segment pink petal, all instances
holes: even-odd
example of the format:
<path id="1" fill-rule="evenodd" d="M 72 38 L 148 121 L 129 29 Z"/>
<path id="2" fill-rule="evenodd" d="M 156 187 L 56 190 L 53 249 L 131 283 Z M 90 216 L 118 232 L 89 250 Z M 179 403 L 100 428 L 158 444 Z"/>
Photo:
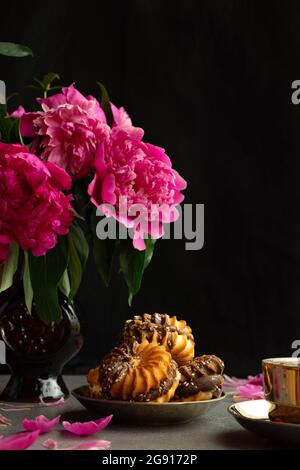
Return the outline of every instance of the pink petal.
<path id="1" fill-rule="evenodd" d="M 127 131 L 131 136 L 133 138 L 137 140 L 141 140 L 143 138 L 144 134 L 144 133 L 143 129 L 139 128 L 133 127 L 131 119 L 128 114 L 123 107 L 119 108 L 117 108 L 112 102 L 111 104 L 111 109 L 113 114 L 114 120 L 114 125 L 117 126 L 123 130 Z"/>
<path id="2" fill-rule="evenodd" d="M 178 209 L 174 206 L 166 206 L 161 208 L 162 222 L 167 223 L 175 222 L 179 217 L 180 214 L 179 213 Z"/>
<path id="3" fill-rule="evenodd" d="M 174 171 L 176 187 L 177 190 L 182 190 L 186 189 L 187 185 L 187 183 L 179 174 L 176 170 L 172 170 Z"/>
<path id="4" fill-rule="evenodd" d="M 238 387 L 238 398 L 241 399 L 249 399 L 247 400 L 256 399 L 263 399 L 264 397 L 263 387 L 259 385 L 247 384 L 242 386 Z"/>
<path id="5" fill-rule="evenodd" d="M 53 407 L 64 404 L 65 401 L 63 397 L 62 396 L 59 400 L 52 402 L 46 402 L 42 399 L 44 398 L 40 398 L 40 406 Z"/>
<path id="6" fill-rule="evenodd" d="M 12 435 L 6 438 L 1 439 L 0 442 L 0 450 L 24 450 L 31 446 L 38 438 L 39 436 L 39 431 L 36 431 L 32 432 L 26 432 Z"/>
<path id="7" fill-rule="evenodd" d="M 132 127 L 132 123 L 131 119 L 128 114 L 123 107 L 119 108 L 117 108 L 112 102 L 111 105 L 111 109 L 113 114 L 114 120 L 115 125 L 116 125 L 126 130 Z"/>
<path id="8" fill-rule="evenodd" d="M 80 444 L 78 444 L 72 447 L 64 448 L 58 448 L 58 443 L 57 441 L 50 438 L 49 438 L 42 443 L 43 447 L 44 447 L 50 450 L 104 450 L 110 447 L 110 442 L 105 440 L 99 440 L 87 441 Z"/>
<path id="9" fill-rule="evenodd" d="M 247 379 L 249 384 L 259 385 L 263 386 L 264 382 L 263 374 L 261 373 L 255 376 L 248 376 L 248 378 Z"/>
<path id="10" fill-rule="evenodd" d="M 58 447 L 58 442 L 55 440 L 50 438 L 46 440 L 42 443 L 43 447 L 44 447 L 50 450 L 56 450 Z"/>
<path id="11" fill-rule="evenodd" d="M 165 150 L 164 148 L 148 143 L 144 143 L 145 147 L 152 156 L 162 161 L 168 165 L 171 166 L 171 161 L 169 157 L 165 154 Z"/>
<path id="12" fill-rule="evenodd" d="M 115 190 L 115 176 L 112 174 L 108 174 L 108 175 L 104 177 L 102 184 L 102 194 L 101 194 L 103 202 L 108 203 L 114 205 L 116 202 L 116 196 L 114 192 Z"/>
<path id="13" fill-rule="evenodd" d="M 94 161 L 94 165 L 98 176 L 102 177 L 105 175 L 107 166 L 104 160 L 105 155 L 105 151 L 104 144 L 103 142 L 98 145 Z"/>
<path id="14" fill-rule="evenodd" d="M 110 447 L 110 442 L 105 440 L 94 440 L 92 441 L 87 441 L 69 448 L 61 449 L 59 450 L 104 450 Z"/>
<path id="15" fill-rule="evenodd" d="M 27 137 L 34 137 L 35 133 L 34 125 L 33 122 L 39 115 L 39 113 L 31 112 L 27 113 L 26 113 L 21 116 L 20 127 L 20 132 L 22 136 Z"/>
<path id="16" fill-rule="evenodd" d="M 49 108 L 57 108 L 57 107 L 66 103 L 66 97 L 62 94 L 58 93 L 60 94 L 56 94 L 45 99 L 43 98 L 37 98 L 37 102 L 41 105 L 43 110 L 45 110 Z"/>
<path id="17" fill-rule="evenodd" d="M 73 104 L 76 104 L 80 106 L 82 103 L 86 101 L 86 98 L 74 87 L 74 83 L 67 87 L 62 88 L 62 91 L 63 93 L 66 97 L 67 101 Z"/>
<path id="18" fill-rule="evenodd" d="M 248 384 L 259 385 L 263 386 L 263 375 L 262 373 L 255 376 L 248 376 L 247 379 L 241 379 L 234 377 L 229 377 L 228 375 L 224 374 L 224 386 L 227 387 L 235 388 Z"/>
<path id="19" fill-rule="evenodd" d="M 239 379 L 235 377 L 231 377 L 225 374 L 224 375 L 224 387 L 227 387 L 236 388 L 240 386 L 244 385 L 247 383 L 247 379 Z"/>
<path id="20" fill-rule="evenodd" d="M 152 237 L 157 239 L 162 237 L 164 234 L 164 228 L 162 224 L 162 223 L 159 222 L 158 224 L 156 223 L 151 223 L 150 227 L 148 232 Z"/>
<path id="21" fill-rule="evenodd" d="M 141 236 L 135 236 L 133 240 L 133 245 L 136 250 L 140 251 L 144 251 L 146 249 L 146 245 L 143 237 Z"/>
<path id="22" fill-rule="evenodd" d="M 0 142 L 0 149 L 1 153 L 6 154 L 15 154 L 25 152 L 23 153 L 28 153 L 28 148 L 22 145 L 18 144 L 9 144 L 2 142 Z"/>
<path id="23" fill-rule="evenodd" d="M 23 428 L 28 431 L 34 431 L 38 430 L 41 434 L 50 432 L 59 422 L 61 417 L 60 415 L 55 418 L 51 420 L 50 420 L 46 417 L 43 415 L 39 415 L 41 416 L 38 416 L 33 420 L 24 419 L 22 423 Z"/>
<path id="24" fill-rule="evenodd" d="M 44 162 L 45 165 L 48 169 L 51 175 L 54 182 L 59 189 L 69 190 L 71 188 L 72 182 L 71 177 L 67 174 L 65 170 L 57 165 L 51 162 Z"/>
<path id="25" fill-rule="evenodd" d="M 16 118 L 20 118 L 24 115 L 25 111 L 24 107 L 21 104 L 15 111 L 10 114 L 11 117 Z"/>
<path id="26" fill-rule="evenodd" d="M 82 423 L 79 422 L 71 423 L 67 421 L 63 421 L 62 424 L 65 430 L 77 435 L 81 435 L 81 436 L 94 434 L 102 430 L 107 427 L 113 416 L 114 415 L 111 415 L 104 418 L 101 418 L 95 421 L 91 421 Z"/>
<path id="27" fill-rule="evenodd" d="M 88 193 L 91 197 L 91 201 L 97 208 L 101 203 L 101 196 L 100 198 L 101 193 L 101 189 L 102 183 L 101 178 L 99 178 L 97 174 L 96 174 L 94 178 L 88 187 Z"/>

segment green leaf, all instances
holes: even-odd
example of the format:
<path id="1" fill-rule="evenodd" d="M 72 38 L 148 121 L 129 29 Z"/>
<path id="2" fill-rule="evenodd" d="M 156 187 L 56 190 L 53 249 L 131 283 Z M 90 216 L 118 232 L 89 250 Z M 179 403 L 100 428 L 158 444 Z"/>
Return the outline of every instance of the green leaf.
<path id="1" fill-rule="evenodd" d="M 83 271 L 82 264 L 73 239 L 71 233 L 68 237 L 68 241 L 69 259 L 68 269 L 70 274 L 70 283 L 69 300 L 73 299 L 73 298 L 77 291 L 80 285 L 82 279 Z"/>
<path id="2" fill-rule="evenodd" d="M 152 238 L 147 238 L 149 239 L 145 239 L 146 248 L 145 253 L 145 259 L 144 270 L 147 268 L 150 263 L 151 262 L 154 251 L 155 243 L 156 243 L 156 239 Z"/>
<path id="3" fill-rule="evenodd" d="M 8 102 L 13 98 L 19 95 L 19 93 L 17 92 L 13 92 L 11 93 L 7 96 L 7 97 L 6 101 Z"/>
<path id="4" fill-rule="evenodd" d="M 120 265 L 126 282 L 129 290 L 129 297 L 128 302 L 131 306 L 132 298 L 139 290 L 141 286 L 141 282 L 144 270 L 145 260 L 145 251 L 139 251 L 135 249 L 132 245 L 132 240 L 120 240 Z"/>
<path id="5" fill-rule="evenodd" d="M 53 72 L 49 72 L 43 77 L 42 81 L 43 89 L 45 90 L 49 90 L 51 83 L 55 80 L 60 79 L 60 78 L 59 74 Z"/>
<path id="6" fill-rule="evenodd" d="M 27 85 L 22 88 L 25 89 L 29 89 L 40 90 L 40 85 L 39 87 L 31 84 L 29 85 Z"/>
<path id="7" fill-rule="evenodd" d="M 20 119 L 16 118 L 18 119 L 12 119 L 12 122 L 9 135 L 9 142 L 12 143 L 19 143 L 23 144 L 23 140 L 20 131 Z"/>
<path id="8" fill-rule="evenodd" d="M 7 143 L 10 143 L 10 133 L 12 125 L 12 119 L 8 117 L 0 117 L 0 136 L 1 140 Z"/>
<path id="9" fill-rule="evenodd" d="M 50 72 L 43 76 L 42 80 L 38 79 L 39 78 L 34 78 L 34 80 L 39 86 L 40 87 L 33 86 L 31 87 L 38 90 L 42 89 L 44 98 L 47 98 L 47 95 L 49 91 L 57 88 L 62 88 L 60 87 L 55 87 L 51 88 L 51 85 L 54 80 L 60 79 L 60 77 L 57 73 L 51 72 Z"/>
<path id="10" fill-rule="evenodd" d="M 58 297 L 58 285 L 67 267 L 68 259 L 65 239 L 61 238 L 58 244 L 51 250 L 50 250 L 43 256 L 36 257 L 29 253 L 29 260 L 30 274 L 33 291 L 33 295 L 36 308 L 38 315 L 45 324 L 50 325 L 54 322 L 57 323 L 61 320 L 61 310 Z"/>
<path id="11" fill-rule="evenodd" d="M 70 287 L 70 282 L 68 272 L 68 270 L 66 269 L 63 274 L 59 282 L 58 286 L 61 292 L 68 298 L 69 298 L 71 288 Z"/>
<path id="12" fill-rule="evenodd" d="M 140 289 L 143 275 L 146 268 L 149 264 L 151 260 L 153 253 L 155 240 L 150 238 L 146 240 L 145 239 L 146 249 L 143 251 L 136 250 L 133 246 L 131 239 L 124 240 L 120 240 L 120 265 L 126 282 L 129 290 L 129 296 L 128 301 L 129 305 L 131 305 L 133 297 Z"/>
<path id="13" fill-rule="evenodd" d="M 85 236 L 81 228 L 78 224 L 74 223 L 70 226 L 70 234 L 72 238 L 78 253 L 81 263 L 83 269 L 84 269 L 89 255 L 89 247 Z"/>
<path id="14" fill-rule="evenodd" d="M 32 50 L 28 47 L 23 45 L 7 42 L 0 42 L 0 54 L 5 56 L 14 57 L 18 57 L 33 56 L 33 54 Z"/>
<path id="15" fill-rule="evenodd" d="M 5 104 L 0 104 L 0 117 L 4 117 L 7 116 L 7 105 Z"/>
<path id="16" fill-rule="evenodd" d="M 71 211 L 74 213 L 75 217 L 83 221 L 85 221 L 85 218 L 83 217 L 78 213 L 74 207 L 72 207 Z"/>
<path id="17" fill-rule="evenodd" d="M 42 81 L 37 78 L 32 79 L 38 84 L 40 88 L 44 89 L 44 86 Z"/>
<path id="18" fill-rule="evenodd" d="M 69 300 L 72 300 L 77 291 L 80 286 L 83 274 L 88 257 L 89 250 L 87 241 L 81 229 L 77 224 L 73 224 L 70 228 L 70 232 L 67 238 L 69 259 L 68 264 L 68 270 L 69 274 L 70 284 Z"/>
<path id="19" fill-rule="evenodd" d="M 57 86 L 51 87 L 50 86 L 49 91 L 60 90 L 66 85 L 59 85 Z"/>
<path id="20" fill-rule="evenodd" d="M 24 251 L 24 264 L 23 283 L 25 302 L 25 304 L 29 312 L 30 313 L 31 313 L 33 297 L 33 293 L 30 276 L 29 262 L 28 257 L 28 253 Z"/>
<path id="21" fill-rule="evenodd" d="M 110 282 L 112 271 L 114 255 L 115 250 L 116 246 L 116 240 L 108 239 L 101 240 L 95 235 L 93 239 L 93 253 L 96 266 L 97 269 L 106 287 L 108 287 Z"/>
<path id="22" fill-rule="evenodd" d="M 110 286 L 109 285 L 112 273 L 114 254 L 116 246 L 116 240 L 107 238 L 105 239 L 99 239 L 97 236 L 96 229 L 99 218 L 96 214 L 96 210 L 95 209 L 91 215 L 91 224 L 93 251 L 93 255 L 96 267 L 106 287 Z"/>
<path id="23" fill-rule="evenodd" d="M 69 265 L 68 267 L 70 275 L 70 283 L 69 300 L 72 300 L 78 289 L 80 285 L 82 278 L 83 272 L 81 263 L 76 249 L 73 241 L 71 237 L 68 238 L 69 246 Z"/>
<path id="24" fill-rule="evenodd" d="M 6 117 L 0 117 L 0 132 L 1 140 L 2 140 L 7 143 L 22 143 L 23 145 L 23 141 L 20 132 L 20 119 L 16 118 Z"/>
<path id="25" fill-rule="evenodd" d="M 7 259 L 3 267 L 2 267 L 0 279 L 0 293 L 6 290 L 11 287 L 13 283 L 13 279 L 18 266 L 19 250 L 18 244 L 12 243 L 10 246 L 9 250 L 9 254 Z"/>
<path id="26" fill-rule="evenodd" d="M 113 122 L 113 115 L 111 107 L 109 95 L 106 89 L 102 83 L 98 82 L 97 81 L 97 85 L 100 87 L 101 93 L 101 106 L 105 114 L 107 121 L 108 125 L 111 126 Z"/>

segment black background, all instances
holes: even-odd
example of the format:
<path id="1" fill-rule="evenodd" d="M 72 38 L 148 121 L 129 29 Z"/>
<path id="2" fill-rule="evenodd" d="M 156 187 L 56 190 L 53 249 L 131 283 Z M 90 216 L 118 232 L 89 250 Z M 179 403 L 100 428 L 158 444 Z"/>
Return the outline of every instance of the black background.
<path id="1" fill-rule="evenodd" d="M 115 104 L 125 106 L 136 125 L 144 127 L 148 141 L 166 148 L 176 167 L 187 180 L 186 203 L 205 203 L 205 247 L 200 251 L 186 251 L 184 241 L 159 241 L 152 263 L 145 274 L 142 288 L 131 309 L 127 305 L 127 289 L 121 277 L 116 276 L 109 291 L 104 288 L 91 262 L 78 296 L 86 323 L 85 347 L 68 371 L 84 371 L 112 347 L 124 320 L 134 313 L 158 311 L 176 315 L 187 320 L 193 328 L 199 353 L 216 353 L 225 360 L 227 373 L 242 375 L 259 372 L 262 357 L 292 355 L 291 342 L 300 337 L 300 243 L 299 184 L 300 170 L 299 149 L 300 108 L 291 103 L 291 82 L 300 78 L 300 6 L 298 1 L 206 1 L 194 0 L 176 1 L 156 0 L 102 1 L 92 2 L 2 2 L 0 8 L 0 40 L 20 42 L 33 48 L 34 59 L 0 58 L 0 78 L 5 80 L 9 91 L 15 91 L 49 71 L 59 72 L 65 85 L 74 82 L 84 93 L 97 95 L 96 79 L 106 85 Z M 29 91 L 10 103 L 29 102 Z"/>

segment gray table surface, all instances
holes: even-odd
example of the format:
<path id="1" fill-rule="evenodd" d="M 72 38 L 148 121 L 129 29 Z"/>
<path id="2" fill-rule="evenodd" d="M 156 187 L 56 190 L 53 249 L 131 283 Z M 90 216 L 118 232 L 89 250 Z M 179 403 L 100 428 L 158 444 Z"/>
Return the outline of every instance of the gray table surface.
<path id="1" fill-rule="evenodd" d="M 159 427 L 131 426 L 111 423 L 107 428 L 90 439 L 104 439 L 111 442 L 111 450 L 199 450 L 276 449 L 278 446 L 243 429 L 226 411 L 231 401 L 228 397 L 206 415 L 197 420 L 185 424 Z M 28 410 L 5 412 L 0 409 L 0 413 L 4 414 L 12 420 L 12 426 L 6 427 L 0 427 L 0 435 L 9 435 L 21 430 L 21 422 L 25 417 L 31 419 L 38 415 L 43 414 L 50 418 L 62 414 L 64 419 L 71 421 L 85 421 L 100 416 L 94 416 L 75 400 L 72 396 L 62 405 L 51 408 L 36 406 Z M 59 441 L 59 447 L 67 447 L 83 441 L 70 435 L 60 425 L 49 433 L 43 436 L 32 446 L 32 450 L 42 450 L 42 442 L 49 437 Z M 64 376 L 70 390 L 85 383 L 85 376 Z M 0 391 L 9 378 L 0 374 Z"/>

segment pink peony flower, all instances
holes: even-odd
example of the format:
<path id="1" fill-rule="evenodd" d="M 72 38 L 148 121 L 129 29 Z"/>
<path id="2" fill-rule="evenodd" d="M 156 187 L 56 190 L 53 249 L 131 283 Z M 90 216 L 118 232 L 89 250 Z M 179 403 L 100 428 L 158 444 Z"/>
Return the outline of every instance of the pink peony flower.
<path id="1" fill-rule="evenodd" d="M 44 163 L 37 157 L 29 152 L 27 148 L 21 145 L 0 143 L 0 262 L 5 260 L 10 242 L 15 242 L 24 250 L 31 250 L 34 256 L 41 256 L 57 244 L 57 236 L 66 234 L 73 218 L 70 202 L 73 196 L 64 194 L 62 190 L 70 189 L 71 179 L 64 170 L 49 162 Z"/>
<path id="2" fill-rule="evenodd" d="M 93 162 L 97 146 L 108 138 L 109 132 L 109 127 L 106 123 L 105 115 L 97 100 L 91 96 L 85 97 L 72 85 L 62 89 L 62 93 L 57 94 L 45 99 L 39 98 L 37 102 L 41 103 L 42 111 L 37 113 L 25 113 L 21 120 L 21 132 L 23 136 L 35 137 L 33 150 L 40 155 L 42 159 L 56 164 L 66 170 L 72 177 L 79 178 L 89 173 L 93 167 Z"/>
<path id="3" fill-rule="evenodd" d="M 145 250 L 144 234 L 149 234 L 155 238 L 160 238 L 164 234 L 162 223 L 175 221 L 179 215 L 175 207 L 185 198 L 180 191 L 186 188 L 186 183 L 172 167 L 171 161 L 162 148 L 141 141 L 142 133 L 136 128 L 131 127 L 129 118 L 124 111 L 113 109 L 115 122 L 119 122 L 120 126 L 116 125 L 112 128 L 109 141 L 98 146 L 95 161 L 96 174 L 88 190 L 94 205 L 101 206 L 106 216 L 112 216 L 127 227 L 133 228 L 134 232 L 133 245 L 140 250 Z"/>

